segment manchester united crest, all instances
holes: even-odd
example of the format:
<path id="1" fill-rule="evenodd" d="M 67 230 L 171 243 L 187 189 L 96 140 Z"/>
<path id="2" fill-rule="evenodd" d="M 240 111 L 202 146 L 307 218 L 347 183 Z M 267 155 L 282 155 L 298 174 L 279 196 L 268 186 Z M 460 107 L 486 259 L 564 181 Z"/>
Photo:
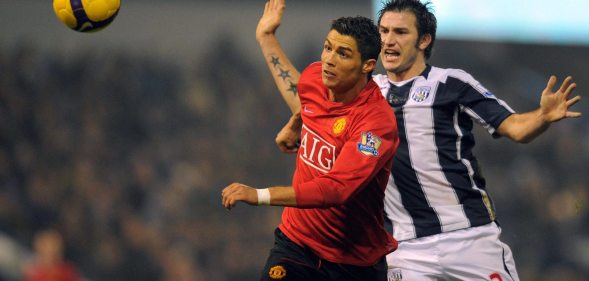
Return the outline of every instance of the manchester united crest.
<path id="1" fill-rule="evenodd" d="M 341 134 L 344 130 L 346 126 L 347 122 L 346 118 L 344 117 L 338 119 L 334 122 L 333 127 L 332 129 L 334 134 L 337 135 Z"/>
<path id="2" fill-rule="evenodd" d="M 269 277 L 272 279 L 279 280 L 285 277 L 287 273 L 285 268 L 283 266 L 279 265 L 276 266 L 272 267 L 271 267 L 268 273 Z"/>

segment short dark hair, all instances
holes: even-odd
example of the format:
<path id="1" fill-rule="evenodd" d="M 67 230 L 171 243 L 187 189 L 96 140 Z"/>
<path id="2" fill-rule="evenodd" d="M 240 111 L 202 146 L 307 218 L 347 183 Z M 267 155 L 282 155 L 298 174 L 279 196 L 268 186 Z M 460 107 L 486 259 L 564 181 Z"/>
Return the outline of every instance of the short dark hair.
<path id="1" fill-rule="evenodd" d="M 354 17 L 342 17 L 333 21 L 330 30 L 336 30 L 339 34 L 349 36 L 355 39 L 360 53 L 362 62 L 371 59 L 378 60 L 381 48 L 381 44 L 380 35 L 377 27 L 371 19 L 360 16 Z"/>
<path id="2" fill-rule="evenodd" d="M 385 13 L 391 11 L 401 12 L 408 11 L 415 15 L 416 21 L 416 26 L 418 33 L 418 44 L 425 34 L 430 34 L 432 40 L 431 42 L 424 52 L 426 60 L 430 58 L 436 37 L 437 21 L 433 11 L 431 2 L 427 1 L 423 3 L 418 0 L 390 0 L 384 4 L 382 9 L 378 13 L 378 24 L 380 24 L 382 18 Z"/>

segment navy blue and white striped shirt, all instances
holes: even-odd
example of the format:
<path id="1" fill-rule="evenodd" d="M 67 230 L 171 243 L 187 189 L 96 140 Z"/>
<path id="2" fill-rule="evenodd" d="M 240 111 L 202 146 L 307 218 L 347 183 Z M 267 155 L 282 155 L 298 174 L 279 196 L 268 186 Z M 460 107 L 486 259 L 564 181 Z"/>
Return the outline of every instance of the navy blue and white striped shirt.
<path id="1" fill-rule="evenodd" d="M 480 172 L 478 163 L 472 152 L 475 143 L 472 131 L 474 121 L 479 124 L 495 137 L 499 137 L 495 129 L 514 111 L 506 104 L 497 98 L 470 75 L 462 70 L 437 68 L 428 65 L 422 74 L 409 80 L 396 83 L 389 81 L 386 75 L 375 75 L 373 78 L 380 87 L 383 94 L 395 110 L 400 140 L 400 145 L 396 153 L 385 197 L 386 218 L 392 223 L 392 232 L 395 238 L 400 241 L 476 226 L 487 224 L 495 220 L 495 214 L 492 202 L 485 189 L 485 181 Z"/>

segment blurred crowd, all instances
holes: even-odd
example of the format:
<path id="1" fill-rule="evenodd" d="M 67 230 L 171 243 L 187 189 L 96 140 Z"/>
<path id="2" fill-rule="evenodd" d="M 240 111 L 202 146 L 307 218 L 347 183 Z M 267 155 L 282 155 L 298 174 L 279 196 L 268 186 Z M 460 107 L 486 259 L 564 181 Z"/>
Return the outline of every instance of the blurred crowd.
<path id="1" fill-rule="evenodd" d="M 259 56 L 245 55 L 230 42 L 221 39 L 186 66 L 173 64 L 162 59 L 125 51 L 89 49 L 75 53 L 45 52 L 41 47 L 25 43 L 0 51 L 0 231 L 37 254 L 23 262 L 22 281 L 34 262 L 41 259 L 36 243 L 40 237 L 63 248 L 63 258 L 79 275 L 79 279 L 119 281 L 141 280 L 148 281 L 255 280 L 273 242 L 272 231 L 280 219 L 281 208 L 239 206 L 229 212 L 220 207 L 220 189 L 235 180 L 259 187 L 277 184 L 289 184 L 294 167 L 294 156 L 280 154 L 274 143 L 274 136 L 290 116 Z M 583 99 L 574 110 L 582 110 L 586 116 L 579 120 L 566 120 L 557 124 L 532 144 L 518 145 L 502 139 L 494 140 L 480 130 L 476 149 L 504 230 L 504 240 L 512 247 L 522 280 L 589 280 L 589 174 L 586 166 L 589 161 L 589 102 Z M 519 112 L 535 109 L 549 72 L 533 59 L 511 54 L 508 48 L 486 52 L 449 42 L 451 46 L 434 53 L 434 63 L 446 67 L 463 67 Z M 576 74 L 580 92 L 589 90 L 587 77 L 580 77 L 587 62 L 578 61 L 579 66 L 553 71 Z M 301 67 L 312 60 L 306 51 L 293 58 Z M 571 48 L 587 57 L 587 49 Z"/>

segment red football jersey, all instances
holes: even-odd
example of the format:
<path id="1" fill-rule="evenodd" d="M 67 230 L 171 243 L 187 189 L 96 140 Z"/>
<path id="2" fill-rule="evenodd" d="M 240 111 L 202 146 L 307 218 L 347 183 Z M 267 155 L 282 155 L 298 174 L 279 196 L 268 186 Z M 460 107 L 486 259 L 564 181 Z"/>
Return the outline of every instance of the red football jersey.
<path id="1" fill-rule="evenodd" d="M 380 258 L 396 249 L 397 243 L 391 235 L 386 232 L 383 226 L 384 214 L 383 208 L 384 191 L 390 172 L 393 157 L 399 142 L 395 117 L 393 112 L 381 94 L 378 86 L 371 79 L 361 93 L 353 101 L 344 104 L 329 100 L 327 88 L 323 84 L 321 74 L 322 68 L 319 62 L 310 65 L 301 75 L 298 87 L 301 104 L 301 112 L 303 124 L 293 183 L 298 208 L 284 208 L 280 229 L 292 240 L 296 243 L 309 248 L 321 258 L 336 263 L 364 266 L 374 265 Z"/>
<path id="2" fill-rule="evenodd" d="M 23 277 L 23 280 L 28 281 L 79 281 L 83 280 L 73 264 L 68 262 L 60 262 L 62 263 L 50 264 L 44 264 L 40 263 L 31 265 L 27 268 Z"/>

